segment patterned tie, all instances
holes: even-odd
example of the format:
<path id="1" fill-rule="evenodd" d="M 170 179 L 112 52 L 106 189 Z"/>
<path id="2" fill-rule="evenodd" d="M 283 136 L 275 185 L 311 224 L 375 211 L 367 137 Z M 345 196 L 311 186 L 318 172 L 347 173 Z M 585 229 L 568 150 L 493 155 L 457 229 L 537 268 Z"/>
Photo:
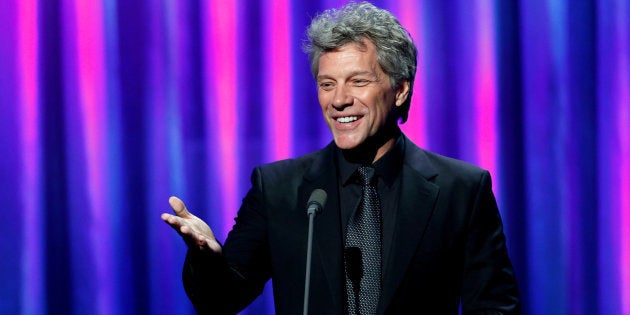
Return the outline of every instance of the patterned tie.
<path id="1" fill-rule="evenodd" d="M 344 256 L 345 266 L 345 285 L 347 313 L 364 315 L 375 314 L 380 295 L 381 283 L 381 259 L 382 237 L 381 208 L 376 188 L 372 182 L 375 172 L 374 168 L 362 166 L 357 170 L 361 178 L 362 190 L 362 201 L 355 213 L 350 219 L 347 226 Z"/>

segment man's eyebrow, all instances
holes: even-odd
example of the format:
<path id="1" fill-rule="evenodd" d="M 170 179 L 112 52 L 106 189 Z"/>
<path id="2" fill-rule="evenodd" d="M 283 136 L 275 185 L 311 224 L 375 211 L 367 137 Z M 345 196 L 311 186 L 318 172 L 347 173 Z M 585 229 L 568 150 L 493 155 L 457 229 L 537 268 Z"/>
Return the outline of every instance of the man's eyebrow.
<path id="1" fill-rule="evenodd" d="M 319 81 L 320 80 L 333 78 L 331 76 L 327 75 L 318 75 L 316 79 Z"/>
<path id="2" fill-rule="evenodd" d="M 353 77 L 359 75 L 372 75 L 374 74 L 370 71 L 364 70 L 358 70 L 350 73 L 349 74 L 347 77 Z M 328 75 L 318 75 L 317 78 L 317 80 L 328 79 L 332 79 L 332 76 Z"/>

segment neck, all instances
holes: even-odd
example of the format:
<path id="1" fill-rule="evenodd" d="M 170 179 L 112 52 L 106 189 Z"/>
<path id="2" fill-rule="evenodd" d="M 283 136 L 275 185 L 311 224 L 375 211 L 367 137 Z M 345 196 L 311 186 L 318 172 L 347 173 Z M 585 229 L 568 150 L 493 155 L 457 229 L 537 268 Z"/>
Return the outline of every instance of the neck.
<path id="1" fill-rule="evenodd" d="M 387 153 L 393 146 L 396 138 L 400 135 L 401 131 L 397 125 L 386 129 L 369 138 L 362 144 L 355 148 L 346 150 L 342 150 L 344 157 L 350 162 L 360 164 L 370 165 L 374 163 Z"/>

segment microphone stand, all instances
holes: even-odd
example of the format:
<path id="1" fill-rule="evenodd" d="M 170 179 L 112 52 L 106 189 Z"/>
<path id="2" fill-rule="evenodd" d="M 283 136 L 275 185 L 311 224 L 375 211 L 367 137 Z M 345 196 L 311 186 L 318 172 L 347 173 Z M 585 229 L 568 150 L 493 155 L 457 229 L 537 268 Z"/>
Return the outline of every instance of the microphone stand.
<path id="1" fill-rule="evenodd" d="M 309 207 L 308 211 L 309 221 L 308 235 L 307 244 L 306 269 L 305 276 L 304 303 L 303 314 L 306 315 L 308 314 L 308 306 L 310 290 L 311 259 L 312 253 L 312 247 L 313 229 L 314 219 L 316 212 L 314 207 Z"/>
<path id="2" fill-rule="evenodd" d="M 317 212 L 322 211 L 323 205 L 326 203 L 327 195 L 325 191 L 321 189 L 316 189 L 312 192 L 307 204 L 307 214 L 309 218 L 309 225 L 308 230 L 306 266 L 305 278 L 305 282 L 303 312 L 304 315 L 308 315 L 308 307 L 310 290 L 310 286 L 312 246 L 314 218 Z"/>

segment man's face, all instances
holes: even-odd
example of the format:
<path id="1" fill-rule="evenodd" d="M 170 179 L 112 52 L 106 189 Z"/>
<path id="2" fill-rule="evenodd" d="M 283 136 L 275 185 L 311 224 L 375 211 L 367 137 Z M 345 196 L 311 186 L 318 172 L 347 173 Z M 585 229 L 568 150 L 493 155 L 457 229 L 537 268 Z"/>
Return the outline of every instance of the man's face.
<path id="1" fill-rule="evenodd" d="M 398 90 L 394 90 L 391 86 L 389 78 L 383 71 L 377 61 L 376 46 L 369 40 L 364 40 L 364 45 L 349 43 L 336 50 L 324 53 L 319 60 L 319 69 L 317 77 L 318 91 L 318 98 L 325 120 L 332 132 L 336 145 L 342 149 L 354 149 L 383 129 L 397 123 L 394 108 L 403 104 L 408 94 L 408 83 L 403 83 Z"/>

